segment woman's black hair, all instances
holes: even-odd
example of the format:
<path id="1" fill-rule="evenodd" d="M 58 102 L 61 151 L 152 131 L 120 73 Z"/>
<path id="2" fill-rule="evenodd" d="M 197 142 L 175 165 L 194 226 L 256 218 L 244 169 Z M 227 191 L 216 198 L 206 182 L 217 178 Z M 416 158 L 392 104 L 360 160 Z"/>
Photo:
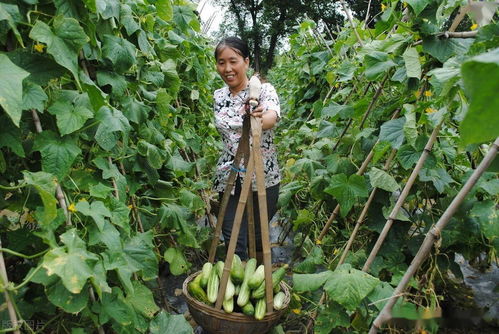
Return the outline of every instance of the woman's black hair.
<path id="1" fill-rule="evenodd" d="M 241 39 L 237 37 L 227 37 L 219 42 L 215 49 L 214 55 L 216 60 L 217 58 L 218 60 L 218 56 L 220 52 L 221 52 L 223 48 L 228 47 L 235 51 L 235 52 L 239 54 L 244 58 L 249 58 L 249 48 L 246 42 Z"/>

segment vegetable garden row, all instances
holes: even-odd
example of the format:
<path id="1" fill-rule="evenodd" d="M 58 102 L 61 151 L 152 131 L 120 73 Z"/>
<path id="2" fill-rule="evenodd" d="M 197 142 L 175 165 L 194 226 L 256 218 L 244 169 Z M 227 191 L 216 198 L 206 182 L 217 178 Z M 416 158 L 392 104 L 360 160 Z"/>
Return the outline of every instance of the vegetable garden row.
<path id="1" fill-rule="evenodd" d="M 170 308 L 158 268 L 167 262 L 171 275 L 187 274 L 205 261 L 211 230 L 195 223 L 198 219 L 210 214 L 210 180 L 218 153 L 218 138 L 212 123 L 212 92 L 223 84 L 214 71 L 211 42 L 201 34 L 194 5 L 184 0 L 83 0 L 27 0 L 0 2 L 0 218 L 1 329 L 20 333 L 16 320 L 25 333 L 192 333 L 190 325 Z M 268 76 L 281 97 L 283 113 L 277 135 L 284 177 L 279 201 L 281 217 L 301 252 L 291 269 L 293 291 L 287 321 L 273 331 L 311 327 L 317 333 L 367 332 L 401 280 L 425 238 L 487 154 L 499 133 L 499 25 L 493 20 L 497 7 L 486 5 L 490 18 L 454 19 L 464 1 L 414 0 L 387 2 L 373 29 L 350 18 L 341 30 L 333 32 L 312 21 L 302 22 L 290 39 L 290 49 Z M 499 189 L 498 158 L 485 171 L 439 235 L 430 256 L 411 280 L 392 310 L 392 316 L 410 319 L 429 318 L 441 308 L 444 283 L 451 274 L 462 276 L 453 256 L 458 252 L 472 262 L 487 265 L 495 261 L 499 247 L 497 205 Z M 427 330 L 437 332 L 438 324 L 431 322 Z"/>

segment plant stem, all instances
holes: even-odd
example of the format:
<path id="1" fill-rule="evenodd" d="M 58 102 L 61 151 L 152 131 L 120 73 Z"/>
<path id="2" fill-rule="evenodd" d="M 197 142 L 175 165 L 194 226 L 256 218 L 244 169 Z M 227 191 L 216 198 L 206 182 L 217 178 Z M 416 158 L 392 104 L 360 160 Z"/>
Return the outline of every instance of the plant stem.
<path id="1" fill-rule="evenodd" d="M 32 259 L 42 255 L 46 253 L 49 249 L 47 249 L 39 253 L 32 255 L 27 255 L 20 253 L 14 251 L 7 248 L 0 248 L 0 252 L 4 252 L 13 255 L 27 259 Z"/>
<path id="2" fill-rule="evenodd" d="M 2 251 L 0 251 L 0 274 L 1 284 L 4 289 L 4 296 L 5 302 L 7 306 L 8 311 L 10 320 L 14 328 L 18 328 L 18 322 L 16 312 L 8 290 L 6 287 L 8 283 L 8 278 L 7 274 L 6 267 Z M 19 329 L 14 329 L 14 334 L 20 334 Z M 2 242 L 0 238 L 0 249 L 2 249 Z"/>

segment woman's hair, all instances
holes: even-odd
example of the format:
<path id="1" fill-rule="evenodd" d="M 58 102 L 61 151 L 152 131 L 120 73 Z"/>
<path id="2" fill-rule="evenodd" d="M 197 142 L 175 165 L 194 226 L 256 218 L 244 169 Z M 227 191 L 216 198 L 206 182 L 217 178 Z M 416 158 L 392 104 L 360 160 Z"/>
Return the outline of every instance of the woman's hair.
<path id="1" fill-rule="evenodd" d="M 215 49 L 214 55 L 216 60 L 217 59 L 219 54 L 225 47 L 229 47 L 244 58 L 249 58 L 249 48 L 246 42 L 241 39 L 237 37 L 227 37 L 219 42 Z"/>

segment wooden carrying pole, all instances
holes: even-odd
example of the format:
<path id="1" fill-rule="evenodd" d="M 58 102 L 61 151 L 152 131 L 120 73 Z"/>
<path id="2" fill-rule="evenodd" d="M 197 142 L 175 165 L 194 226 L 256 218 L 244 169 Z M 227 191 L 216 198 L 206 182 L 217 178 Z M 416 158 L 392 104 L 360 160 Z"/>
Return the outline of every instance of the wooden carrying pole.
<path id="1" fill-rule="evenodd" d="M 470 177 L 445 211 L 437 223 L 427 234 L 420 248 L 403 277 L 383 308 L 373 323 L 368 334 L 375 334 L 387 320 L 391 319 L 391 311 L 397 300 L 402 294 L 410 280 L 414 275 L 424 261 L 428 256 L 434 244 L 440 237 L 441 232 L 445 227 L 455 213 L 466 196 L 489 166 L 497 155 L 499 148 L 499 136 L 492 145 L 480 164 Z"/>
<path id="2" fill-rule="evenodd" d="M 383 229 L 371 252 L 362 269 L 363 271 L 368 272 L 370 267 L 383 243 L 398 213 L 410 191 L 414 182 L 429 154 L 436 139 L 442 124 L 442 120 L 434 129 L 424 149 L 424 150 L 408 180 L 387 220 Z"/>

